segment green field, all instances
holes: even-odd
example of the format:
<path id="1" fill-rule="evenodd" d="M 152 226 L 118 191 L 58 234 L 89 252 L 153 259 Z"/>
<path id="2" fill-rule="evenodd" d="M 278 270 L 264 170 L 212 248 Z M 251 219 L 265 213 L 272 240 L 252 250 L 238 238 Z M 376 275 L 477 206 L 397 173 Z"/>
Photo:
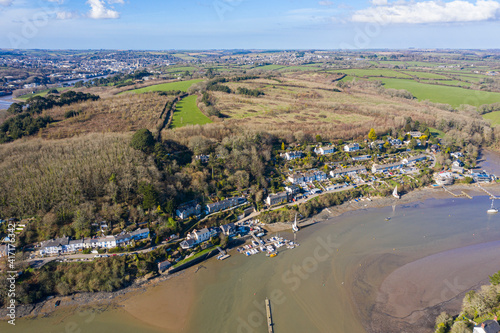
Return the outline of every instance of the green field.
<path id="1" fill-rule="evenodd" d="M 445 134 L 444 132 L 439 130 L 435 128 L 429 127 L 429 130 L 432 136 L 437 137 L 442 139 L 443 137 L 444 139 Z"/>
<path id="2" fill-rule="evenodd" d="M 276 70 L 286 68 L 286 66 L 278 65 L 266 65 L 264 66 L 260 66 L 254 67 L 255 69 L 270 70 Z"/>
<path id="3" fill-rule="evenodd" d="M 178 90 L 186 92 L 193 84 L 203 81 L 202 79 L 193 79 L 195 80 L 182 81 L 165 83 L 142 88 L 138 89 L 130 90 L 120 93 L 119 95 L 126 93 L 142 93 L 156 91 L 161 91 Z"/>
<path id="4" fill-rule="evenodd" d="M 170 73 L 175 72 L 183 72 L 187 71 L 192 72 L 196 70 L 198 68 L 190 66 L 189 66 L 186 66 L 182 67 L 166 67 L 165 71 Z"/>
<path id="5" fill-rule="evenodd" d="M 393 70 L 387 69 L 341 69 L 335 71 L 339 72 L 344 73 L 349 75 L 361 77 L 379 77 L 402 78 L 410 78 L 410 76 Z"/>
<path id="6" fill-rule="evenodd" d="M 199 124 L 201 125 L 213 122 L 200 111 L 196 104 L 197 95 L 192 95 L 183 99 L 177 103 L 176 110 L 174 113 L 173 119 L 171 124 L 171 128 L 177 128 L 182 127 L 188 125 L 194 125 Z"/>
<path id="7" fill-rule="evenodd" d="M 483 115 L 483 118 L 487 120 L 490 120 L 492 125 L 495 126 L 496 126 L 500 125 L 500 111 L 496 111 L 494 112 L 488 113 Z"/>
<path id="8" fill-rule="evenodd" d="M 445 80 L 449 78 L 439 74 L 438 74 L 426 72 L 412 71 L 404 71 L 403 73 L 413 76 L 414 76 L 420 79 L 440 79 Z"/>
<path id="9" fill-rule="evenodd" d="M 419 100 L 428 100 L 432 102 L 448 104 L 454 107 L 458 107 L 462 104 L 467 104 L 475 106 L 479 106 L 483 104 L 500 103 L 500 93 L 473 90 L 457 87 L 453 87 L 420 83 L 412 80 L 381 78 L 376 79 L 384 83 L 385 88 L 404 89 L 410 92 Z"/>

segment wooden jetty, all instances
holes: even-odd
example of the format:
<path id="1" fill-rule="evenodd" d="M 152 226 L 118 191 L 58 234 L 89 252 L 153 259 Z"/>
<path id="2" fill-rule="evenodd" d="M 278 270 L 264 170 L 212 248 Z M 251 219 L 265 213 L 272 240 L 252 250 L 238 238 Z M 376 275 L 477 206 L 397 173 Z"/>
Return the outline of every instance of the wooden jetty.
<path id="1" fill-rule="evenodd" d="M 455 197 L 466 197 L 470 199 L 472 199 L 472 197 L 468 194 L 463 191 L 461 191 L 461 194 L 456 194 L 452 192 L 443 185 L 442 188 L 448 193 Z"/>
<path id="2" fill-rule="evenodd" d="M 268 329 L 268 333 L 272 333 L 274 332 L 273 325 L 271 307 L 270 301 L 267 297 L 265 301 L 266 307 L 267 317 Z"/>
<path id="3" fill-rule="evenodd" d="M 476 186 L 482 190 L 490 196 L 490 199 L 500 199 L 500 197 L 498 197 L 494 195 L 490 192 L 484 188 L 479 184 L 476 184 Z"/>

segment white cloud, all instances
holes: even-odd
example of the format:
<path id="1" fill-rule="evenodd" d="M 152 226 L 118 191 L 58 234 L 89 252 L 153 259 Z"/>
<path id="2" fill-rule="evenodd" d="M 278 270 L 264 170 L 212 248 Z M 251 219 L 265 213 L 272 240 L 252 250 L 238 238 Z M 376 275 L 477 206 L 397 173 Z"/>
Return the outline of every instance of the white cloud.
<path id="1" fill-rule="evenodd" d="M 356 11 L 351 18 L 353 22 L 376 22 L 381 24 L 400 23 L 416 24 L 423 23 L 462 22 L 467 22 L 493 20 L 500 17 L 500 2 L 492 0 L 477 0 L 475 4 L 461 0 L 455 0 L 447 3 L 439 1 L 407 2 L 400 2 L 383 6 L 372 7 Z M 383 0 L 373 0 L 379 3 Z"/>
<path id="2" fill-rule="evenodd" d="M 14 0 L 0 0 L 0 6 L 4 6 L 6 7 L 11 5 L 13 1 Z"/>
<path id="3" fill-rule="evenodd" d="M 74 12 L 62 11 L 60 11 L 56 13 L 56 18 L 60 20 L 65 20 L 77 18 L 79 16 L 78 13 Z"/>
<path id="4" fill-rule="evenodd" d="M 88 14 L 89 17 L 95 19 L 114 19 L 119 18 L 120 14 L 116 11 L 112 9 L 106 8 L 104 1 L 105 0 L 88 0 L 87 2 L 91 7 L 91 8 Z"/>
<path id="5" fill-rule="evenodd" d="M 319 1 L 318 4 L 322 6 L 332 6 L 333 4 L 333 2 L 331 1 L 325 0 L 327 1 Z"/>
<path id="6" fill-rule="evenodd" d="M 376 6 L 386 5 L 388 4 L 388 0 L 371 0 L 371 3 Z"/>
<path id="7" fill-rule="evenodd" d="M 124 0 L 108 0 L 108 2 L 107 0 L 108 4 L 116 4 L 114 3 L 124 4 Z"/>

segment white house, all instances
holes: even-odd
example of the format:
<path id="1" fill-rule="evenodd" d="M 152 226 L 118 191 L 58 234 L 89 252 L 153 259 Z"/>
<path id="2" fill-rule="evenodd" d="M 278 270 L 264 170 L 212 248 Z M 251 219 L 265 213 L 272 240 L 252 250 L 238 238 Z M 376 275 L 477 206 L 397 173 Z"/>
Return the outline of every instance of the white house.
<path id="1" fill-rule="evenodd" d="M 316 148 L 315 147 L 314 151 L 316 154 L 321 155 L 331 154 L 335 152 L 335 148 L 332 144 L 332 146 L 328 146 Z"/>
<path id="2" fill-rule="evenodd" d="M 413 138 L 420 138 L 423 134 L 419 131 L 410 131 L 412 132 L 407 132 L 407 135 L 409 135 Z"/>
<path id="3" fill-rule="evenodd" d="M 360 149 L 360 147 L 358 143 L 352 143 L 344 146 L 344 151 L 346 152 L 350 152 L 359 151 Z"/>
<path id="4" fill-rule="evenodd" d="M 202 228 L 204 229 L 198 230 L 194 229 L 191 233 L 188 234 L 186 238 L 189 239 L 193 239 L 197 244 L 200 243 L 201 243 L 210 239 L 211 235 L 210 231 L 206 228 Z"/>
<path id="5" fill-rule="evenodd" d="M 300 151 L 293 151 L 285 153 L 285 156 L 286 160 L 290 160 L 297 159 L 301 158 L 303 155 L 304 154 Z"/>

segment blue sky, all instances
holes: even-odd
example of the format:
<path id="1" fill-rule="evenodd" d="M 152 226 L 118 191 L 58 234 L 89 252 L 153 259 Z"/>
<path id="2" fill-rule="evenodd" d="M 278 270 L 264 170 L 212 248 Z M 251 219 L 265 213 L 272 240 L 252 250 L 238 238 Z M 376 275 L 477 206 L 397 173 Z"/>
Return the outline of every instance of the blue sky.
<path id="1" fill-rule="evenodd" d="M 148 49 L 157 50 L 180 49 L 312 49 L 419 48 L 500 48 L 499 36 L 500 0 L 355 0 L 351 1 L 307 0 L 188 0 L 181 1 L 96 0 L 0 0 L 0 48 L 101 49 Z"/>

